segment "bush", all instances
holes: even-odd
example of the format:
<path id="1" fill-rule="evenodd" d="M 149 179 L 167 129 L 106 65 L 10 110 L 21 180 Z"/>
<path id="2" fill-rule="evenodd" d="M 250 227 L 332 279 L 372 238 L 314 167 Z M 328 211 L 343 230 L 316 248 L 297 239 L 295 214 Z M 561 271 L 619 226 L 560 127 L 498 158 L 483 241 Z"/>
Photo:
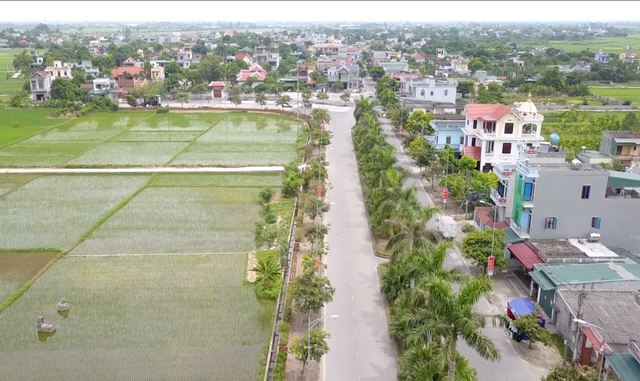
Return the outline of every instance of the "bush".
<path id="1" fill-rule="evenodd" d="M 165 114 L 170 112 L 168 111 L 170 111 L 168 107 L 159 107 L 156 111 L 156 113 L 161 114 Z"/>
<path id="2" fill-rule="evenodd" d="M 470 233 L 476 231 L 476 229 L 473 225 L 469 224 L 465 224 L 462 228 L 462 232 L 466 233 Z"/>
<path id="3" fill-rule="evenodd" d="M 260 191 L 259 195 L 262 200 L 265 204 L 270 202 L 274 194 L 274 190 L 271 188 L 265 188 Z"/>
<path id="4" fill-rule="evenodd" d="M 277 216 L 270 210 L 265 213 L 264 220 L 266 223 L 267 224 L 274 224 L 276 221 L 277 223 Z"/>
<path id="5" fill-rule="evenodd" d="M 260 282 L 256 282 L 256 294 L 259 299 L 273 300 L 277 300 L 279 293 L 283 283 L 282 279 L 278 279 L 277 281 L 272 283 L 269 288 L 264 288 L 264 284 Z"/>

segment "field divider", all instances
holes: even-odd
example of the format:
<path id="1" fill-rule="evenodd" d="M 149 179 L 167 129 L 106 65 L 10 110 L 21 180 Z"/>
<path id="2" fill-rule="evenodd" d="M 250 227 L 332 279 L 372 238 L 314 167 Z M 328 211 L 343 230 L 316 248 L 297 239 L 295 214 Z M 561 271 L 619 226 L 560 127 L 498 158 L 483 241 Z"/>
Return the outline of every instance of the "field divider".
<path id="1" fill-rule="evenodd" d="M 186 256 L 209 255 L 215 256 L 218 255 L 246 255 L 246 252 L 220 252 L 214 253 L 210 252 L 208 253 L 149 253 L 127 254 L 68 254 L 67 257 L 87 258 L 88 257 L 130 257 L 153 256 Z"/>
<path id="2" fill-rule="evenodd" d="M 69 119 L 59 124 L 49 127 L 20 139 L 4 145 L 0 146 L 0 149 L 2 149 L 24 141 L 30 138 L 39 134 L 44 133 L 61 126 L 69 122 L 73 119 Z"/>
<path id="3" fill-rule="evenodd" d="M 125 198 L 113 208 L 109 211 L 88 229 L 85 233 L 81 235 L 77 242 L 70 248 L 66 251 L 69 253 L 82 243 L 94 232 L 105 222 L 116 213 L 125 206 L 134 198 L 149 186 L 155 174 L 152 174 L 145 183 L 145 184 L 129 196 Z"/>
<path id="4" fill-rule="evenodd" d="M 157 114 L 154 112 L 155 113 L 151 113 L 151 115 L 140 120 L 130 127 L 125 129 L 119 133 L 104 141 L 103 142 L 103 143 L 108 142 L 112 142 L 112 138 L 113 139 L 121 135 L 126 132 L 128 132 L 132 129 L 134 128 L 141 123 L 144 122 Z M 82 153 L 84 154 L 86 151 Z"/>
<path id="5" fill-rule="evenodd" d="M 225 113 L 222 117 L 207 129 L 206 129 L 199 134 L 193 139 L 191 141 L 185 148 L 177 153 L 168 160 L 163 166 L 164 167 L 169 167 L 172 162 L 180 155 L 185 152 L 201 137 L 207 133 L 217 125 L 227 118 L 228 114 L 230 113 L 226 112 Z"/>

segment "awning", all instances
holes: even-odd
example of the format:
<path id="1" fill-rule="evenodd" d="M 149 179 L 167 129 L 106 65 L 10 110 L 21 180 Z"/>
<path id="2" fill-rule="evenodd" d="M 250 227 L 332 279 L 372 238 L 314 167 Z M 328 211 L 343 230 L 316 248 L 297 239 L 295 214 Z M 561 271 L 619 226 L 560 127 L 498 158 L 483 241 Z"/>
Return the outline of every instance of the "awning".
<path id="1" fill-rule="evenodd" d="M 631 353 L 626 352 L 624 353 L 614 353 L 605 357 L 609 365 L 619 377 L 620 377 L 621 381 L 633 381 L 640 380 L 640 363 L 635 359 Z"/>
<path id="2" fill-rule="evenodd" d="M 526 243 L 519 243 L 508 246 L 509 251 L 519 260 L 528 272 L 534 271 L 534 265 L 537 264 L 545 263 L 531 247 Z"/>
<path id="3" fill-rule="evenodd" d="M 549 291 L 556 290 L 557 288 L 553 282 L 547 277 L 543 271 L 533 271 L 529 273 L 529 274 L 534 282 L 543 290 L 545 291 Z"/>
<path id="4" fill-rule="evenodd" d="M 609 175 L 608 179 L 607 186 L 611 188 L 640 188 L 640 175 L 633 173 L 629 173 L 614 171 L 609 171 Z"/>
<path id="5" fill-rule="evenodd" d="M 583 333 L 587 338 L 589 342 L 593 347 L 598 354 L 600 354 L 603 346 L 604 346 L 604 354 L 609 355 L 613 353 L 608 345 L 605 346 L 606 340 L 605 338 L 598 330 L 588 326 L 582 326 L 581 329 Z"/>
<path id="6" fill-rule="evenodd" d="M 472 157 L 478 161 L 482 160 L 481 159 L 481 147 L 467 146 L 465 146 L 463 151 L 465 156 L 469 156 Z"/>

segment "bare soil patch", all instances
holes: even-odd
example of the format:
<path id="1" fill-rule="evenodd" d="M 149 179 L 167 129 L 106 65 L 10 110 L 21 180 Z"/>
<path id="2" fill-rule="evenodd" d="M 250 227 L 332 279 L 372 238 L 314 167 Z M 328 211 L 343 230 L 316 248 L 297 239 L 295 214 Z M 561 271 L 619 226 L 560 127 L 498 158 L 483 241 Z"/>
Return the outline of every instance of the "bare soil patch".
<path id="1" fill-rule="evenodd" d="M 257 256 L 255 251 L 252 251 L 248 253 L 247 260 L 247 271 L 245 279 L 246 282 L 253 283 L 256 281 L 256 277 L 257 275 L 255 271 L 253 269 L 257 266 L 258 262 Z"/>
<path id="2" fill-rule="evenodd" d="M 40 269 L 46 265 L 49 261 L 55 257 L 58 253 L 54 252 L 0 252 L 0 277 L 11 277 L 13 280 L 26 282 L 36 275 Z"/>
<path id="3" fill-rule="evenodd" d="M 521 357 L 526 361 L 534 365 L 550 369 L 562 364 L 563 360 L 557 348 L 553 347 L 549 347 L 540 342 L 533 343 L 530 349 L 529 342 L 521 341 L 523 342 L 518 343 L 514 341 L 513 343 Z"/>

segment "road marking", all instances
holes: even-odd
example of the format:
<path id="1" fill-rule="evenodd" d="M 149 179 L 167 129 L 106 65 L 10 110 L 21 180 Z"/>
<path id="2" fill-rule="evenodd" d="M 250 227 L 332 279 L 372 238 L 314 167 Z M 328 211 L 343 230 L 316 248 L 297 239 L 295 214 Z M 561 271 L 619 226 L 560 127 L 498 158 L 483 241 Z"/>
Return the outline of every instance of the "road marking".
<path id="1" fill-rule="evenodd" d="M 352 281 L 350 281 L 350 285 L 353 285 Z"/>
<path id="2" fill-rule="evenodd" d="M 354 319 L 356 316 L 355 312 L 354 311 L 353 314 L 352 312 Z"/>
<path id="3" fill-rule="evenodd" d="M 357 351 L 356 353 L 356 357 L 359 358 L 359 355 Z"/>
<path id="4" fill-rule="evenodd" d="M 351 296 L 353 302 L 354 298 L 352 295 L 352 298 Z"/>
<path id="5" fill-rule="evenodd" d="M 350 255 L 348 255 L 348 259 L 350 259 Z"/>
<path id="6" fill-rule="evenodd" d="M 356 338 L 357 336 L 357 331 L 354 331 L 354 334 Z"/>

